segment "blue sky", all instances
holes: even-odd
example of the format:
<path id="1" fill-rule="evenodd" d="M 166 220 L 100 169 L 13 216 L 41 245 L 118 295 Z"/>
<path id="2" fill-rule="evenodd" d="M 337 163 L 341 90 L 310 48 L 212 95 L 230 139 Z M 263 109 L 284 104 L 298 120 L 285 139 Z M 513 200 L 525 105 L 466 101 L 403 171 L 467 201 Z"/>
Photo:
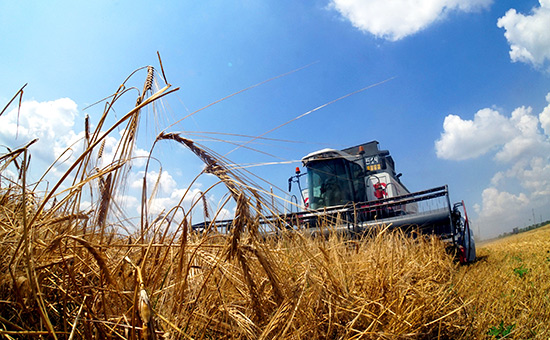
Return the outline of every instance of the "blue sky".
<path id="1" fill-rule="evenodd" d="M 404 183 L 413 191 L 448 183 L 453 201 L 465 200 L 477 234 L 487 238 L 532 223 L 534 213 L 536 222 L 550 218 L 550 83 L 550 1 L 422 0 L 416 2 L 375 0 L 249 1 L 162 1 L 154 3 L 142 1 L 52 2 L 0 2 L 0 62 L 3 67 L 0 85 L 0 104 L 2 108 L 23 84 L 27 83 L 16 140 L 16 107 L 12 105 L 0 119 L 0 145 L 16 147 L 37 136 L 41 141 L 31 149 L 37 169 L 44 169 L 59 152 L 82 135 L 84 114 L 89 114 L 93 125 L 100 116 L 103 105 L 83 108 L 111 94 L 133 70 L 150 64 L 158 68 L 157 51 L 161 54 L 168 82 L 181 90 L 163 100 L 162 118 L 155 124 L 152 116 L 144 118 L 139 148 L 144 155 L 156 133 L 195 110 L 244 88 L 299 68 L 305 68 L 234 96 L 170 127 L 222 154 L 235 148 L 230 144 L 195 135 L 188 131 L 206 131 L 258 136 L 308 111 L 361 88 L 388 81 L 320 109 L 265 136 L 298 143 L 266 141 L 249 145 L 275 157 L 240 148 L 228 156 L 238 164 L 296 161 L 309 152 L 325 147 L 342 148 L 373 140 L 392 153 Z M 203 166 L 189 151 L 174 145 L 165 145 L 154 154 L 162 162 L 163 174 L 158 204 L 172 204 Z M 283 189 L 298 162 L 249 168 L 252 172 Z M 116 109 L 119 116 L 128 111 L 136 97 Z M 223 196 L 218 191 L 210 196 L 214 207 Z M 146 74 L 138 74 L 134 85 L 141 87 Z M 207 180 L 194 186 L 192 190 L 206 190 Z M 133 175 L 138 180 L 142 169 L 136 164 Z M 126 199 L 133 204 L 131 184 Z M 111 146 L 116 145 L 116 136 L 111 137 Z"/>

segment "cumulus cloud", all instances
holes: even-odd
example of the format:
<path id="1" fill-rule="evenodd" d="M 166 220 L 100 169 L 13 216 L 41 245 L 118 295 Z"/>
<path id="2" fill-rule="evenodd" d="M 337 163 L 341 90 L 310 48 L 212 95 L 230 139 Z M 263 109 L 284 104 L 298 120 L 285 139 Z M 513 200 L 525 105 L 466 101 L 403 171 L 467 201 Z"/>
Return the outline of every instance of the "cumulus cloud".
<path id="1" fill-rule="evenodd" d="M 546 106 L 539 116 L 539 119 L 542 127 L 545 132 L 545 134 L 550 136 L 550 105 Z M 550 92 L 546 97 L 547 102 L 550 104 Z"/>
<path id="2" fill-rule="evenodd" d="M 194 199 L 197 200 L 200 194 L 200 189 L 196 188 L 190 189 L 188 192 L 187 188 L 179 188 L 174 190 L 168 194 L 159 195 L 151 200 L 149 207 L 149 213 L 153 215 L 159 214 L 163 211 L 167 212 L 167 210 L 177 206 L 181 202 L 183 207 L 187 212 L 191 205 Z"/>
<path id="3" fill-rule="evenodd" d="M 0 174 L 0 181 L 3 181 L 4 178 L 10 181 L 15 182 L 16 182 L 18 178 L 18 174 L 17 174 L 9 169 L 3 169 L 1 173 Z"/>
<path id="4" fill-rule="evenodd" d="M 14 149 L 38 137 L 38 142 L 32 145 L 30 149 L 33 159 L 37 159 L 43 162 L 38 168 L 45 169 L 57 159 L 59 166 L 51 169 L 52 176 L 59 178 L 64 172 L 70 162 L 75 161 L 84 150 L 84 135 L 83 126 L 76 125 L 82 114 L 78 111 L 77 104 L 69 98 L 62 98 L 57 100 L 40 102 L 32 100 L 22 102 L 20 112 L 15 108 L 0 117 L 0 145 Z M 95 166 L 102 168 L 112 163 L 121 139 L 120 136 L 106 136 L 104 140 L 103 155 Z M 133 165 L 137 167 L 143 166 L 148 155 L 148 151 L 135 147 Z M 123 135 L 123 129 L 119 135 Z"/>
<path id="5" fill-rule="evenodd" d="M 167 171 L 162 171 L 158 172 L 153 170 L 148 172 L 146 177 L 147 183 L 147 188 L 150 190 L 156 186 L 160 194 L 169 194 L 173 192 L 176 188 L 177 184 L 171 174 Z M 143 184 L 143 180 L 144 172 L 140 171 L 134 175 L 134 179 L 131 184 L 132 188 L 141 190 Z"/>
<path id="6" fill-rule="evenodd" d="M 495 159 L 502 162 L 510 162 L 522 159 L 527 159 L 539 153 L 543 150 L 548 150 L 548 144 L 545 137 L 538 127 L 539 123 L 538 117 L 532 115 L 532 108 L 520 107 L 513 111 L 512 115 L 509 121 L 514 127 L 515 131 L 513 137 L 504 143 L 500 151 L 495 155 Z"/>
<path id="7" fill-rule="evenodd" d="M 505 231 L 509 231 L 514 227 L 525 227 L 526 216 L 531 216 L 533 210 L 546 211 L 550 205 L 550 139 L 548 121 L 550 110 L 550 94 L 546 98 L 549 103 L 539 115 L 534 115 L 531 107 L 518 107 L 507 117 L 492 109 L 484 109 L 477 112 L 473 120 L 464 120 L 458 116 L 450 115 L 446 117 L 440 139 L 435 144 L 438 157 L 446 159 L 462 160 L 481 156 L 494 151 L 494 162 L 505 169 L 495 173 L 488 187 L 481 192 L 481 203 L 474 206 L 478 216 L 475 222 L 479 227 L 484 237 L 493 237 Z"/>
<path id="8" fill-rule="evenodd" d="M 125 130 L 123 129 L 119 131 L 118 138 L 110 135 L 104 137 L 102 155 L 97 165 L 100 169 L 101 168 L 108 166 L 121 156 L 116 152 L 120 152 L 121 147 L 120 143 L 125 132 Z M 149 152 L 134 145 L 131 162 L 132 166 L 138 167 L 139 168 L 145 166 L 149 153 Z"/>
<path id="9" fill-rule="evenodd" d="M 56 99 L 58 100 L 44 102 L 30 101 L 26 101 L 22 102 L 19 116 L 17 107 L 1 117 L 0 132 L 0 143 L 11 148 L 24 144 L 38 137 L 40 141 L 32 147 L 35 156 L 49 163 L 53 162 L 68 146 L 73 144 L 79 139 L 79 135 L 74 131 L 75 119 L 78 115 L 77 104 L 69 98 Z"/>
<path id="10" fill-rule="evenodd" d="M 521 188 L 527 192 L 530 192 L 532 197 L 536 199 L 543 198 L 550 195 L 550 159 L 547 152 L 546 157 L 542 156 L 536 156 L 530 159 L 517 162 L 513 164 L 513 166 L 505 171 L 499 171 L 492 178 L 491 183 L 493 187 L 502 187 L 508 181 L 514 183 L 514 186 Z M 548 146 L 546 150 L 548 152 Z"/>
<path id="11" fill-rule="evenodd" d="M 517 176 L 521 180 L 522 186 L 528 188 L 532 192 L 535 199 L 540 199 L 548 201 L 548 197 L 550 196 L 550 163 L 548 158 L 545 159 L 541 157 L 536 157 L 531 160 L 530 169 L 526 169 L 525 171 L 520 171 Z"/>
<path id="12" fill-rule="evenodd" d="M 535 7 L 530 15 L 526 15 L 519 13 L 514 9 L 508 10 L 504 16 L 498 19 L 497 26 L 505 29 L 505 36 L 510 46 L 510 57 L 513 62 L 522 62 L 527 63 L 539 68 L 545 65 L 550 59 L 550 0 L 539 0 L 540 7 Z"/>
<path id="13" fill-rule="evenodd" d="M 3 114 L 0 118 L 0 145 L 6 146 L 13 149 L 25 144 L 34 139 L 39 138 L 38 142 L 32 145 L 30 150 L 34 160 L 38 159 L 43 163 L 36 167 L 38 172 L 47 168 L 62 154 L 65 163 L 51 169 L 46 181 L 56 182 L 66 170 L 69 164 L 77 158 L 84 149 L 84 140 L 83 123 L 81 127 L 78 119 L 83 117 L 78 110 L 76 103 L 67 97 L 57 100 L 41 102 L 33 101 L 26 101 L 22 102 L 19 118 L 17 108 Z M 151 200 L 148 212 L 150 216 L 154 217 L 178 205 L 183 198 L 182 206 L 186 212 L 191 208 L 192 202 L 199 199 L 200 189 L 200 183 L 189 189 L 180 187 L 169 171 L 149 171 L 147 178 L 147 187 L 149 191 L 158 184 L 157 195 Z M 133 152 L 132 171 L 128 175 L 128 192 L 124 190 L 118 191 L 115 195 L 116 206 L 126 213 L 131 217 L 139 216 L 140 210 L 142 180 L 144 172 L 140 170 L 149 155 L 148 151 L 135 147 Z M 105 136 L 102 155 L 95 164 L 89 164 L 93 168 L 103 169 L 112 163 L 120 146 L 123 129 L 117 134 Z M 18 176 L 9 169 L 3 169 L 2 177 L 13 179 Z M 202 219 L 203 213 L 203 205 L 199 204 L 195 215 L 198 220 Z M 226 208 L 220 207 L 221 218 L 229 218 L 230 212 Z M 93 202 L 86 201 L 80 207 L 84 209 L 93 209 Z M 215 197 L 211 195 L 206 198 L 210 206 L 215 206 Z M 175 218 L 182 220 L 181 208 Z M 36 173 L 33 177 L 38 178 L 43 173 Z M 70 147 L 72 152 L 64 153 Z"/>
<path id="14" fill-rule="evenodd" d="M 498 176 L 503 176 L 501 182 L 497 185 L 493 185 L 483 190 L 482 195 L 482 203 L 474 207 L 478 215 L 474 222 L 481 232 L 482 238 L 495 237 L 504 232 L 509 232 L 515 227 L 525 227 L 528 221 L 534 223 L 531 219 L 533 212 L 537 212 L 536 222 L 540 223 L 539 214 L 546 213 L 550 204 L 550 167 L 548 159 L 536 158 L 523 167 L 509 171 Z M 506 182 L 518 186 L 518 192 L 512 192 L 502 188 Z"/>
<path id="15" fill-rule="evenodd" d="M 516 226 L 520 226 L 519 223 L 525 221 L 526 212 L 530 211 L 531 201 L 525 193 L 520 193 L 516 195 L 505 191 L 501 191 L 494 187 L 490 187 L 483 190 L 482 195 L 482 206 L 477 205 L 475 209 L 479 216 L 475 223 L 482 231 L 483 237 L 494 237 L 505 231 L 509 231 Z"/>
<path id="16" fill-rule="evenodd" d="M 201 199 L 202 192 L 200 188 L 200 183 L 188 189 L 179 187 L 177 182 L 169 172 L 165 170 L 158 172 L 153 170 L 148 172 L 146 177 L 148 193 L 148 199 L 150 198 L 151 192 L 156 185 L 157 191 L 153 198 L 149 200 L 148 211 L 149 216 L 157 216 L 160 214 L 166 213 L 171 209 L 179 205 L 183 208 L 185 212 L 189 211 L 194 203 Z M 130 188 L 141 194 L 144 172 L 140 171 L 131 175 L 132 177 Z M 203 203 L 201 202 L 196 206 L 193 214 L 202 219 L 203 209 Z M 214 196 L 206 196 L 210 210 L 214 202 Z M 175 216 L 177 220 L 183 219 L 183 210 L 179 209 Z M 139 214 L 141 212 L 139 204 L 135 206 L 135 211 Z"/>
<path id="17" fill-rule="evenodd" d="M 495 110 L 486 108 L 478 111 L 475 115 L 473 120 L 465 120 L 458 116 L 452 114 L 447 116 L 444 121 L 442 134 L 435 144 L 436 153 L 439 158 L 453 160 L 464 160 L 479 157 L 493 150 L 497 151 L 495 155 L 495 160 L 506 163 L 523 159 L 527 159 L 544 151 L 549 152 L 548 136 L 544 130 L 539 129 L 539 123 L 544 127 L 543 120 L 550 111 L 549 104 L 538 117 L 532 114 L 532 107 L 520 107 L 512 112 L 511 117 L 507 117 Z"/>
<path id="18" fill-rule="evenodd" d="M 447 116 L 444 121 L 443 128 L 444 130 L 439 140 L 435 142 L 436 153 L 439 158 L 453 160 L 463 160 L 480 156 L 488 152 L 496 147 L 505 143 L 514 136 L 515 129 L 511 121 L 495 110 L 486 108 L 478 111 L 475 115 L 473 120 L 464 120 L 460 117 L 452 114 Z"/>
<path id="19" fill-rule="evenodd" d="M 331 7 L 338 11 L 342 16 L 351 22 L 353 26 L 364 32 L 371 33 L 377 37 L 386 39 L 392 41 L 396 41 L 413 34 L 427 27 L 439 19 L 443 18 L 448 12 L 455 11 L 463 11 L 467 12 L 482 9 L 492 3 L 492 0 L 421 0 L 417 1 L 403 0 L 371 0 L 367 1 L 361 0 L 331 0 Z"/>

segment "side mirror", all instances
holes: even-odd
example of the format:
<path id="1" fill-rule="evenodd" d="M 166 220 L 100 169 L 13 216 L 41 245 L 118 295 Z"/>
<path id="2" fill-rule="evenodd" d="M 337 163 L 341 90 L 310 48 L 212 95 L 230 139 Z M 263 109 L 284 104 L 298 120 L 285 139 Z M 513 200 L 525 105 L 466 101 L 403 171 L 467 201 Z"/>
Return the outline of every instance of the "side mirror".
<path id="1" fill-rule="evenodd" d="M 288 191 L 291 192 L 292 182 L 293 177 L 290 177 L 288 180 Z"/>

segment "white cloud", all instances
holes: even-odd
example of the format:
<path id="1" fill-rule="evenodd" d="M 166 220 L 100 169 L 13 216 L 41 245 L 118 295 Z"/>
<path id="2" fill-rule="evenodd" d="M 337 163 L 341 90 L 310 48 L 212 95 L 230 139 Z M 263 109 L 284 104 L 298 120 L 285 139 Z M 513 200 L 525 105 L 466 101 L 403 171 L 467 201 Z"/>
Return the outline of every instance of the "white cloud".
<path id="1" fill-rule="evenodd" d="M 84 149 L 84 126 L 78 126 L 77 121 L 82 117 L 77 108 L 77 104 L 69 98 L 64 98 L 45 102 L 29 101 L 22 102 L 19 118 L 17 108 L 3 114 L 0 118 L 0 144 L 14 149 L 36 138 L 40 140 L 31 146 L 30 150 L 34 160 L 38 159 L 43 163 L 36 167 L 38 172 L 45 169 L 57 159 L 69 146 L 73 150 L 63 155 L 61 160 L 66 162 L 51 169 L 47 179 L 54 184 L 64 173 L 71 162 L 76 160 Z M 157 194 L 150 203 L 149 217 L 154 218 L 163 211 L 167 211 L 178 205 L 183 198 L 182 205 L 186 212 L 191 208 L 192 202 L 199 199 L 201 185 L 197 183 L 190 189 L 179 187 L 177 182 L 168 171 L 164 170 L 159 175 L 159 171 L 150 171 L 147 176 L 149 193 L 157 181 L 159 185 Z M 131 217 L 139 216 L 140 212 L 141 192 L 143 171 L 139 172 L 130 172 L 127 178 L 130 191 L 126 193 L 123 187 L 117 194 L 114 199 L 119 207 Z M 125 130 L 121 130 L 118 135 L 105 136 L 102 156 L 96 164 L 89 165 L 101 169 L 108 166 L 112 163 L 120 144 L 121 137 Z M 149 152 L 136 146 L 133 152 L 132 169 L 138 170 L 144 165 Z M 199 203 L 194 214 L 197 221 L 202 220 L 203 212 L 203 204 Z M 2 174 L 5 178 L 14 179 L 18 175 L 9 169 L 5 169 Z M 80 206 L 85 209 L 94 208 L 90 198 L 86 198 Z M 230 214 L 228 210 L 222 207 L 220 211 L 223 218 L 228 218 Z M 207 198 L 209 205 L 215 207 L 213 195 Z M 182 220 L 181 208 L 175 218 Z M 33 177 L 38 178 L 43 173 L 36 173 Z M 96 158 L 99 147 L 94 150 Z M 70 179 L 64 181 L 69 185 Z M 211 211 L 212 217 L 215 212 Z M 66 185 L 60 188 L 65 189 Z"/>
<path id="2" fill-rule="evenodd" d="M 539 119 L 542 127 L 546 134 L 550 136 L 550 105 L 546 106 L 539 116 Z M 550 92 L 546 97 L 546 101 L 550 104 Z"/>
<path id="3" fill-rule="evenodd" d="M 75 119 L 78 115 L 77 104 L 69 98 L 56 99 L 58 100 L 44 102 L 30 101 L 26 101 L 22 102 L 19 117 L 17 107 L 1 117 L 0 118 L 0 143 L 12 148 L 22 145 L 38 137 L 40 141 L 31 147 L 34 156 L 39 158 L 51 164 L 67 147 L 77 141 L 80 137 L 74 131 Z"/>
<path id="4" fill-rule="evenodd" d="M 140 211 L 140 202 L 141 202 L 136 195 L 129 195 L 119 194 L 117 193 L 114 198 L 117 203 L 118 206 L 124 209 L 125 212 Z M 133 217 L 133 214 L 131 214 L 130 217 Z"/>
<path id="5" fill-rule="evenodd" d="M 14 172 L 9 169 L 4 169 L 0 174 L 0 180 L 2 184 L 3 187 L 4 185 L 4 179 L 7 179 L 7 181 L 16 182 L 18 178 L 18 174 Z"/>
<path id="6" fill-rule="evenodd" d="M 463 160 L 478 157 L 503 144 L 514 136 L 514 128 L 509 119 L 503 116 L 498 112 L 489 108 L 480 110 L 476 113 L 473 120 L 464 120 L 458 116 L 454 115 L 449 115 L 445 118 L 443 126 L 444 131 L 441 135 L 440 139 L 436 141 L 435 145 L 437 156 L 442 159 L 459 160 Z"/>
<path id="7" fill-rule="evenodd" d="M 533 8 L 531 15 L 524 15 L 519 13 L 514 9 L 508 10 L 506 14 L 497 20 L 497 27 L 506 29 L 505 36 L 510 46 L 510 57 L 513 62 L 522 62 L 530 64 L 536 67 L 542 67 L 550 58 L 550 0 L 539 0 L 540 6 Z"/>
<path id="8" fill-rule="evenodd" d="M 491 151 L 495 151 L 494 160 L 498 165 L 508 167 L 495 173 L 489 186 L 482 191 L 481 196 L 482 204 L 473 206 L 479 217 L 474 221 L 481 231 L 483 237 L 493 237 L 505 231 L 511 231 L 513 227 L 524 227 L 534 211 L 546 212 L 550 204 L 550 139 L 548 121 L 550 110 L 550 93 L 546 98 L 549 103 L 538 116 L 533 114 L 531 107 L 520 107 L 514 110 L 509 118 L 491 109 L 484 109 L 477 112 L 473 120 L 464 120 L 457 116 L 451 115 L 446 117 L 441 136 L 435 144 L 438 157 L 455 160 L 462 160 L 481 156 Z"/>
<path id="9" fill-rule="evenodd" d="M 483 237 L 495 237 L 505 231 L 511 231 L 513 227 L 524 227 L 518 223 L 525 221 L 526 211 L 530 210 L 531 203 L 526 194 L 522 193 L 515 195 L 505 191 L 500 191 L 496 188 L 490 187 L 482 191 L 482 203 L 481 207 L 475 207 L 480 216 L 475 221 L 475 225 L 480 227 Z"/>
<path id="10" fill-rule="evenodd" d="M 550 204 L 550 158 L 535 157 L 528 162 L 519 162 L 504 173 L 498 172 L 493 179 L 498 178 L 491 186 L 482 191 L 482 204 L 474 207 L 479 216 L 475 221 L 484 238 L 494 237 L 504 232 L 509 232 L 515 227 L 522 228 L 534 222 L 539 223 L 542 216 L 546 219 L 548 208 Z M 518 193 L 512 193 L 500 188 L 507 184 L 517 188 Z M 532 221 L 533 212 L 536 220 Z"/>
<path id="11" fill-rule="evenodd" d="M 367 1 L 361 0 L 332 0 L 330 6 L 335 9 L 361 31 L 370 33 L 378 37 L 393 41 L 396 41 L 424 29 L 439 19 L 443 18 L 448 12 L 455 11 L 472 11 L 487 7 L 493 0 L 421 0 L 417 1 L 403 0 L 371 0 Z"/>
<path id="12" fill-rule="evenodd" d="M 55 184 L 66 171 L 69 165 L 77 159 L 84 150 L 84 124 L 81 126 L 77 123 L 82 116 L 77 109 L 77 104 L 68 97 L 55 100 L 42 102 L 31 100 L 22 102 L 20 112 L 15 108 L 0 117 L 0 145 L 13 149 L 25 144 L 38 137 L 38 141 L 30 147 L 30 152 L 33 158 L 31 165 L 31 179 L 39 179 L 47 168 L 57 160 L 56 166 L 50 169 L 45 180 Z M 104 140 L 103 154 L 97 163 L 90 166 L 94 167 L 103 168 L 112 163 L 121 138 L 116 136 L 106 136 Z M 148 151 L 134 147 L 134 153 L 133 166 L 138 168 L 144 165 Z M 96 158 L 99 147 L 95 151 Z M 63 184 L 61 189 L 67 188 Z M 69 183 L 71 178 L 64 182 Z M 120 135 L 125 131 L 121 130 Z"/>
<path id="13" fill-rule="evenodd" d="M 149 203 L 149 207 L 148 212 L 149 216 L 157 216 L 163 212 L 166 213 L 179 205 L 188 213 L 193 203 L 200 199 L 201 191 L 197 188 L 186 189 L 185 187 L 173 190 L 169 195 L 159 195 L 153 198 Z M 200 220 L 202 220 L 202 215 L 203 207 L 202 203 L 198 203 L 192 216 L 196 217 Z M 176 219 L 181 220 L 183 219 L 182 209 L 178 209 L 175 215 Z"/>
<path id="14" fill-rule="evenodd" d="M 235 211 L 231 212 L 228 210 L 230 209 L 222 208 L 217 211 L 213 212 L 211 212 L 211 218 L 217 217 L 216 218 L 216 220 L 223 220 L 232 219 L 235 215 Z M 217 213 L 217 216 L 213 216 L 216 215 Z"/>
<path id="15" fill-rule="evenodd" d="M 160 174 L 156 171 L 149 171 L 146 178 L 148 191 L 152 190 L 158 183 L 158 192 L 165 195 L 170 194 L 176 189 L 177 185 L 176 181 L 173 178 L 168 171 L 161 171 Z M 132 181 L 131 186 L 132 188 L 141 190 L 143 183 L 143 178 L 144 172 L 140 171 L 132 177 L 136 178 Z"/>
<path id="16" fill-rule="evenodd" d="M 120 143 L 125 132 L 125 130 L 123 129 L 119 131 L 119 139 L 112 136 L 108 136 L 104 137 L 104 146 L 102 151 L 102 156 L 99 160 L 98 167 L 102 168 L 108 166 L 114 162 L 116 157 L 118 157 L 116 153 L 120 151 Z M 132 166 L 139 168 L 143 167 L 146 163 L 149 152 L 134 145 L 134 148 L 132 152 Z"/>
<path id="17" fill-rule="evenodd" d="M 506 173 L 499 171 L 492 177 L 491 181 L 491 185 L 496 187 L 503 183 L 506 179 Z"/>
<path id="18" fill-rule="evenodd" d="M 133 153 L 133 157 L 132 162 L 133 165 L 139 168 L 144 167 L 147 161 L 148 155 L 149 157 L 149 152 L 143 149 L 137 148 L 136 148 Z"/>
<path id="19" fill-rule="evenodd" d="M 159 172 L 153 170 L 147 173 L 147 182 L 148 200 L 150 197 L 151 191 L 158 182 L 158 190 L 155 196 L 149 202 L 148 215 L 153 218 L 162 213 L 168 213 L 169 210 L 179 205 L 184 209 L 186 213 L 191 209 L 192 204 L 200 199 L 202 192 L 200 189 L 200 183 L 188 189 L 178 187 L 178 184 L 169 172 L 165 170 L 161 171 L 159 177 Z M 130 187 L 136 194 L 140 196 L 143 183 L 143 179 L 144 171 L 131 174 L 131 180 Z M 199 201 L 193 215 L 200 220 L 202 220 L 203 210 L 203 203 Z M 181 208 L 176 215 L 176 219 L 181 220 L 183 216 Z M 215 197 L 207 197 L 208 204 L 211 205 Z M 139 214 L 141 209 L 138 203 L 135 207 L 135 211 Z"/>
<path id="20" fill-rule="evenodd" d="M 537 117 L 531 114 L 532 110 L 531 108 L 520 107 L 515 110 L 514 111 L 509 121 L 515 127 L 514 137 L 505 142 L 501 150 L 495 155 L 495 159 L 502 162 L 509 162 L 521 159 L 529 158 L 544 149 L 548 149 L 548 146 L 543 135 L 538 128 L 539 121 Z"/>
<path id="21" fill-rule="evenodd" d="M 546 153 L 546 157 L 536 156 L 529 160 L 515 163 L 513 167 L 506 172 L 506 177 L 510 178 L 514 183 L 532 194 L 531 197 L 542 197 L 550 195 L 550 162 L 549 153 Z"/>

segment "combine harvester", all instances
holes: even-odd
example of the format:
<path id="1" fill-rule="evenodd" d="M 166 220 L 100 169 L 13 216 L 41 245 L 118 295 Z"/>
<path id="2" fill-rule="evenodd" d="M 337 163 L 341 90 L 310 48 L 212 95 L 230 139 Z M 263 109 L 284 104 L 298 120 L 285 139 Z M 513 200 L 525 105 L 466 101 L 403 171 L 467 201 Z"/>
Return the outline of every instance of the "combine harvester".
<path id="1" fill-rule="evenodd" d="M 380 150 L 377 140 L 341 150 L 324 149 L 309 154 L 302 159 L 303 166 L 307 168 L 307 173 L 302 173 L 296 167 L 296 174 L 288 180 L 290 192 L 293 183 L 297 183 L 300 193 L 301 211 L 261 218 L 260 223 L 267 230 L 284 229 L 301 229 L 313 235 L 327 234 L 330 230 L 346 234 L 352 237 L 359 237 L 371 228 L 382 225 L 392 228 L 402 228 L 409 231 L 417 231 L 424 234 L 433 234 L 438 236 L 452 248 L 456 249 L 460 262 L 465 263 L 474 261 L 476 257 L 475 244 L 463 201 L 451 205 L 447 185 L 426 190 L 411 193 L 400 180 L 401 174 L 396 174 L 394 161 L 387 150 Z M 229 230 L 232 225 L 232 219 L 214 222 L 218 230 Z M 307 175 L 308 188 L 302 189 L 300 178 Z M 296 204 L 299 199 L 294 196 Z"/>

